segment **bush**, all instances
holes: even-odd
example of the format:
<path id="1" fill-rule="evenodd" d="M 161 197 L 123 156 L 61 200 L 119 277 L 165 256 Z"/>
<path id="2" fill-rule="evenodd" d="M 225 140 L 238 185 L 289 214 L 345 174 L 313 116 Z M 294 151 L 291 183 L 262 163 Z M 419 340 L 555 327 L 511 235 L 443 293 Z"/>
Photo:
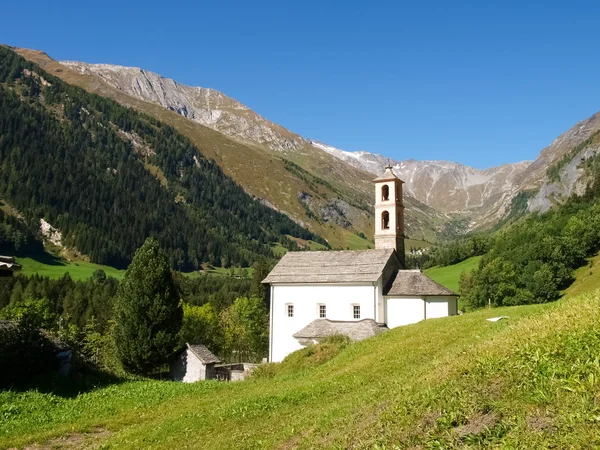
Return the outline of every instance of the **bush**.
<path id="1" fill-rule="evenodd" d="M 15 383 L 23 382 L 42 374 L 49 372 L 58 368 L 54 346 L 42 333 L 36 322 L 25 314 L 16 322 L 4 322 L 0 327 L 0 376 L 0 388 L 5 388 Z"/>

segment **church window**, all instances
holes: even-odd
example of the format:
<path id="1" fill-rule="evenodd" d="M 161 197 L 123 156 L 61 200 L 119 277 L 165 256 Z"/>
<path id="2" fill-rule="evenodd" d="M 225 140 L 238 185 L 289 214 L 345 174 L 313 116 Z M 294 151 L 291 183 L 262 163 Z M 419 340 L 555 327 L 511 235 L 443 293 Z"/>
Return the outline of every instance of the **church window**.
<path id="1" fill-rule="evenodd" d="M 326 318 L 326 305 L 324 304 L 320 304 L 318 305 L 319 309 L 319 318 Z"/>
<path id="2" fill-rule="evenodd" d="M 287 316 L 289 317 L 293 317 L 294 315 L 294 305 L 292 304 L 287 304 Z"/>
<path id="3" fill-rule="evenodd" d="M 360 319 L 360 305 L 353 305 L 353 318 L 356 319 Z"/>
<path id="4" fill-rule="evenodd" d="M 384 211 L 382 214 L 382 226 L 381 224 L 382 229 L 389 229 L 389 215 L 388 211 Z"/>
<path id="5" fill-rule="evenodd" d="M 383 185 L 381 190 L 382 192 L 382 201 L 388 201 L 389 199 L 389 186 L 387 185 Z"/>

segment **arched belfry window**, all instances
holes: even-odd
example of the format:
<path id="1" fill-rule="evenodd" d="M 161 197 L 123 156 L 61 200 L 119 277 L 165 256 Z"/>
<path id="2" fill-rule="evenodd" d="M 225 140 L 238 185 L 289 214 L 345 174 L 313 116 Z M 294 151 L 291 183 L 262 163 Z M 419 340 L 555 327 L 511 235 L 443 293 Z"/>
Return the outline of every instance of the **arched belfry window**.
<path id="1" fill-rule="evenodd" d="M 389 186 L 387 185 L 383 185 L 381 190 L 382 196 L 382 201 L 388 201 L 389 199 Z"/>
<path id="2" fill-rule="evenodd" d="M 389 229 L 389 215 L 388 211 L 383 211 L 381 219 L 382 221 L 382 229 Z"/>

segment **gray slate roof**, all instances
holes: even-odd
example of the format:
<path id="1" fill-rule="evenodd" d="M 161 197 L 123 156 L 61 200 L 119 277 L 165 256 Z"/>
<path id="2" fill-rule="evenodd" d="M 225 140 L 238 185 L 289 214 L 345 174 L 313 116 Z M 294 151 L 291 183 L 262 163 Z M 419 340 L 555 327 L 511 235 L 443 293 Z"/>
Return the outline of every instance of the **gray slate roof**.
<path id="1" fill-rule="evenodd" d="M 192 345 L 188 343 L 186 345 L 191 351 L 202 363 L 206 364 L 215 363 L 219 363 L 220 361 L 214 354 L 203 345 L 198 344 Z"/>
<path id="2" fill-rule="evenodd" d="M 286 253 L 270 273 L 263 281 L 263 283 L 317 283 L 340 282 L 374 282 L 379 279 L 387 263 L 393 255 L 394 249 L 380 249 L 378 250 L 343 251 L 324 251 L 290 252 Z"/>
<path id="3" fill-rule="evenodd" d="M 15 262 L 15 261 L 14 257 L 0 255 L 0 270 L 8 270 L 13 271 L 20 270 L 22 266 Z"/>
<path id="4" fill-rule="evenodd" d="M 292 336 L 297 339 L 316 339 L 334 335 L 344 335 L 354 340 L 362 340 L 377 335 L 389 329 L 385 326 L 381 326 L 372 319 L 365 319 L 357 321 L 334 321 L 327 319 L 316 319 L 308 325 L 297 332 Z"/>
<path id="5" fill-rule="evenodd" d="M 390 296 L 459 296 L 457 294 L 429 278 L 419 270 L 399 270 L 396 275 L 387 291 L 383 295 Z"/>

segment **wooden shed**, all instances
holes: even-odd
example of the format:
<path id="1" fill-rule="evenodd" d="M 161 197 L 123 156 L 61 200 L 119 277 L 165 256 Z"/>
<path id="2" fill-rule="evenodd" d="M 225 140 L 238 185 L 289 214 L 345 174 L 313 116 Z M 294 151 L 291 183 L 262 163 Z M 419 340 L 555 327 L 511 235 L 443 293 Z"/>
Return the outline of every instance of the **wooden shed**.
<path id="1" fill-rule="evenodd" d="M 176 353 L 175 358 L 171 366 L 171 376 L 174 381 L 191 382 L 195 382 L 201 380 L 208 380 L 214 378 L 214 368 L 215 364 L 220 363 L 219 359 L 203 345 L 192 345 L 186 342 L 186 345 Z"/>

